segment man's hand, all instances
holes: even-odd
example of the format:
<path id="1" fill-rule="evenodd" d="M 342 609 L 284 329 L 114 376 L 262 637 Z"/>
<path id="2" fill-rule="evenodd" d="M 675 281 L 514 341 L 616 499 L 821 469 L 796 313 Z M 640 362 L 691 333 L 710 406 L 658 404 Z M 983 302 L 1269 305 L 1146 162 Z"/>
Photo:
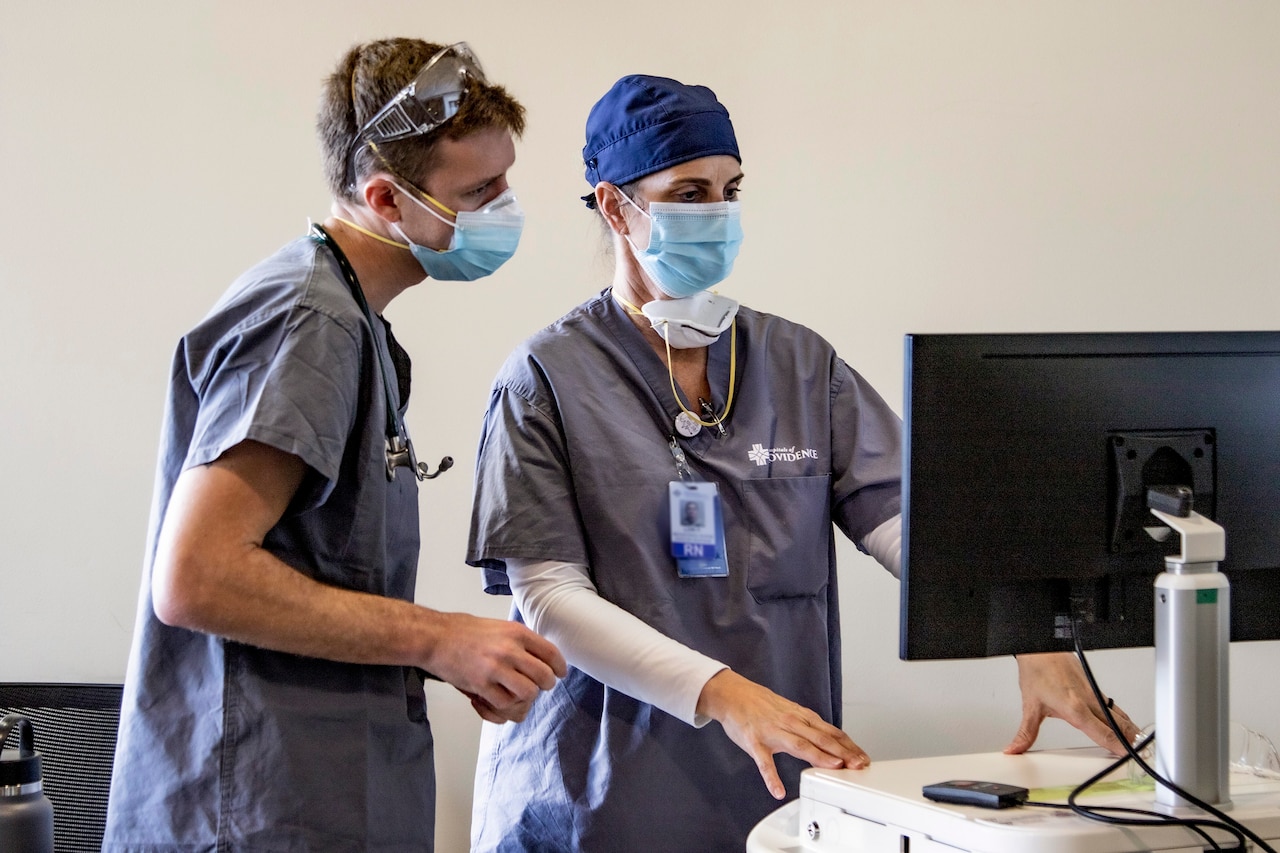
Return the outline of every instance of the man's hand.
<path id="1" fill-rule="evenodd" d="M 697 712 L 720 722 L 729 738 L 753 758 L 770 793 L 779 801 L 787 795 L 777 771 L 772 755 L 781 752 L 801 759 L 816 767 L 834 769 L 843 767 L 860 768 L 868 766 L 871 759 L 842 730 L 823 721 L 816 713 L 727 669 L 721 671 L 707 682 L 698 701 Z"/>
<path id="2" fill-rule="evenodd" d="M 467 695 L 477 713 L 485 720 L 497 723 L 518 722 L 524 719 L 541 690 L 550 690 L 567 672 L 566 662 L 557 648 L 548 641 L 519 623 L 479 617 L 463 613 L 438 613 L 442 635 L 432 645 L 430 657 L 423 667 Z"/>
<path id="3" fill-rule="evenodd" d="M 1022 722 L 1014 738 L 1004 750 L 1005 754 L 1020 754 L 1031 748 L 1037 738 L 1041 723 L 1048 717 L 1057 717 L 1067 722 L 1116 755 L 1125 754 L 1125 748 L 1109 727 L 1103 710 L 1098 704 L 1077 658 L 1066 652 L 1025 655 L 1018 656 L 1019 683 L 1022 696 Z M 1128 742 L 1132 744 L 1140 729 L 1122 709 L 1112 703 L 1110 710 Z"/>
<path id="4" fill-rule="evenodd" d="M 306 470 L 301 459 L 255 441 L 243 441 L 211 464 L 189 468 L 178 478 L 159 539 L 152 582 L 152 596 L 156 614 L 166 624 L 216 635 L 268 649 L 349 663 L 422 667 L 466 693 L 483 719 L 500 722 L 523 719 L 540 690 L 549 688 L 568 670 L 556 646 L 518 623 L 432 610 L 410 602 L 321 583 L 284 562 L 263 547 L 264 538 L 283 515 Z"/>

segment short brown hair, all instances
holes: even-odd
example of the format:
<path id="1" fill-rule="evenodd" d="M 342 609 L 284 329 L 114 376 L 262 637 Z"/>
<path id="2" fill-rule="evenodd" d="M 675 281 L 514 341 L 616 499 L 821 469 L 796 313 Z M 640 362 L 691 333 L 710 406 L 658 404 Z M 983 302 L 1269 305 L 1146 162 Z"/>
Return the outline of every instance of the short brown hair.
<path id="1" fill-rule="evenodd" d="M 359 44 L 347 51 L 323 86 L 316 124 L 326 178 L 334 198 L 356 202 L 356 194 L 348 182 L 347 163 L 349 153 L 354 145 L 353 168 L 355 183 L 384 166 L 420 184 L 433 168 L 435 143 L 442 138 L 459 139 L 482 129 L 500 126 L 519 138 L 525 127 L 525 109 L 502 87 L 472 80 L 456 114 L 442 126 L 424 135 L 380 144 L 377 149 L 384 163 L 375 158 L 367 145 L 358 145 L 356 138 L 362 125 L 413 79 L 430 58 L 446 46 L 415 39 L 395 38 Z"/>

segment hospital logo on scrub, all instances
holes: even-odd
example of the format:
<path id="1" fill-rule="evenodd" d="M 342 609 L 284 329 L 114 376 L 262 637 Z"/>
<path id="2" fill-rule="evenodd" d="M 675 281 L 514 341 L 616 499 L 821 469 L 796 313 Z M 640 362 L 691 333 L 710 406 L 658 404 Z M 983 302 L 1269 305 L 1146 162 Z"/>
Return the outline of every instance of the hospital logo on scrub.
<path id="1" fill-rule="evenodd" d="M 794 447 L 765 449 L 762 444 L 756 443 L 747 454 L 749 460 L 753 462 L 758 466 L 764 466 L 772 462 L 793 461 L 808 459 L 818 460 L 818 452 L 813 449 L 802 449 L 798 450 Z"/>

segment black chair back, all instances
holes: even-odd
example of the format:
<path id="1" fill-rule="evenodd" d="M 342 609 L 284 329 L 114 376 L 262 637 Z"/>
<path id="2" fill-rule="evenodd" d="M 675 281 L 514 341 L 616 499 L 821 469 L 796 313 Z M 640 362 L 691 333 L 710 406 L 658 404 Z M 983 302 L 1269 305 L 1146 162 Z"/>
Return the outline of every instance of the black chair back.
<path id="1" fill-rule="evenodd" d="M 54 844 L 56 853 L 100 853 L 105 827 L 106 813 L 122 696 L 122 685 L 110 684 L 0 683 L 0 714 L 19 713 L 31 720 L 35 737 L 35 748 L 42 756 L 44 792 L 54 806 Z"/>

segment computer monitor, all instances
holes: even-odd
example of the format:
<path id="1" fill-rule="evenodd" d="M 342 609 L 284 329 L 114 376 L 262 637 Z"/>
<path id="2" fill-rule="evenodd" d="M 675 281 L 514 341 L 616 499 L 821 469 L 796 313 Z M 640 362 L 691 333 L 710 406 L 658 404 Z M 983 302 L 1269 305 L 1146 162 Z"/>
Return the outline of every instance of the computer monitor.
<path id="1" fill-rule="evenodd" d="M 1185 485 L 1194 491 L 1194 509 L 1225 528 L 1226 556 L 1219 566 L 1230 582 L 1232 640 L 1280 639 L 1280 332 L 1181 332 L 1171 333 L 922 334 L 906 337 L 903 563 L 899 655 L 904 659 L 968 658 L 1072 649 L 1072 617 L 1082 618 L 1082 644 L 1088 649 L 1153 645 L 1153 582 L 1179 537 L 1153 538 L 1160 525 L 1145 507 L 1148 486 Z"/>

